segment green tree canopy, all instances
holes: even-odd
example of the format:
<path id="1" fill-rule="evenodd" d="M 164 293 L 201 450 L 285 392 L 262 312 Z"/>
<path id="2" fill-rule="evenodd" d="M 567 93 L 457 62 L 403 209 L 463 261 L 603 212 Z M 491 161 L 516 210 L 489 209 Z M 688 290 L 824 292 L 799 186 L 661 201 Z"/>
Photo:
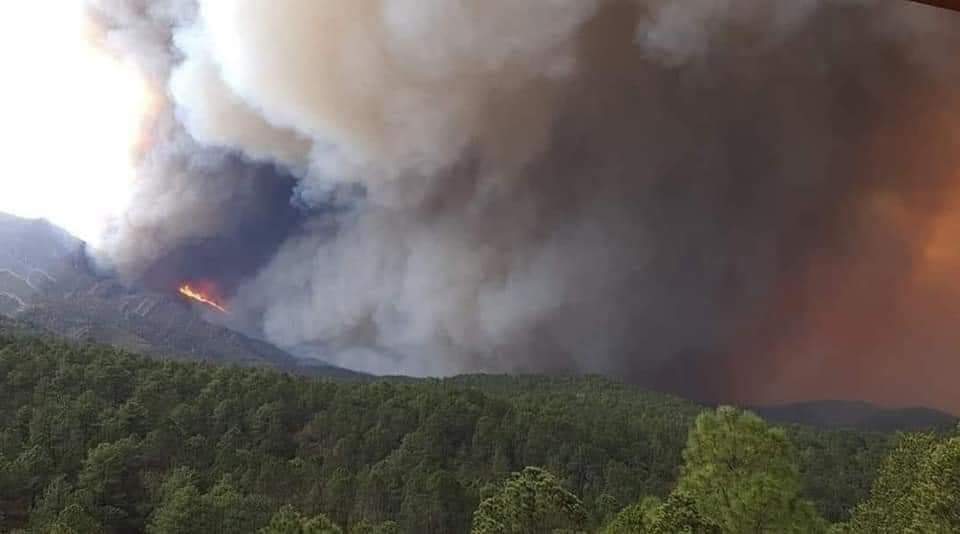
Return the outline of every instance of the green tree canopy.
<path id="1" fill-rule="evenodd" d="M 661 500 L 655 497 L 647 497 L 638 503 L 629 506 L 620 511 L 608 525 L 603 529 L 603 534 L 644 534 L 651 531 L 653 515 L 662 504 Z"/>
<path id="2" fill-rule="evenodd" d="M 195 474 L 188 469 L 181 468 L 173 471 L 164 481 L 160 489 L 160 504 L 152 513 L 147 528 L 147 534 L 199 534 L 205 531 L 202 518 L 203 509 L 200 500 L 200 493 L 195 484 Z"/>
<path id="3" fill-rule="evenodd" d="M 578 532 L 586 527 L 587 516 L 582 504 L 577 497 L 565 489 L 556 477 L 543 469 L 528 466 L 522 472 L 512 474 L 497 493 L 481 502 L 474 516 L 472 533 L 477 534 L 550 534 L 560 532 Z"/>
<path id="4" fill-rule="evenodd" d="M 718 525 L 723 532 L 732 534 L 765 533 L 811 533 L 825 530 L 825 525 L 810 503 L 801 497 L 801 479 L 791 446 L 783 430 L 770 427 L 755 415 L 728 407 L 722 407 L 713 412 L 706 412 L 697 417 L 685 450 L 681 477 L 676 490 L 696 503 L 696 509 L 702 517 Z"/>
<path id="5" fill-rule="evenodd" d="M 260 530 L 258 534 L 343 534 L 342 530 L 327 518 L 321 515 L 314 517 L 306 517 L 291 506 L 285 506 L 275 514 L 268 525 Z"/>
<path id="6" fill-rule="evenodd" d="M 715 432 L 718 453 L 700 442 L 687 453 L 686 492 L 675 492 L 689 430 L 702 406 L 596 377 L 470 376 L 440 380 L 386 379 L 346 382 L 292 376 L 271 370 L 149 360 L 110 347 L 67 343 L 47 337 L 11 335 L 0 332 L 0 532 L 45 532 L 55 528 L 94 532 L 255 532 L 269 524 L 276 510 L 286 505 L 303 516 L 291 522 L 301 529 L 321 514 L 352 532 L 371 534 L 463 532 L 486 525 L 488 532 L 594 531 L 596 526 L 615 517 L 624 504 L 655 496 L 633 519 L 644 528 L 698 532 L 718 523 L 721 509 L 707 498 L 718 483 L 742 498 L 750 484 L 737 482 L 769 468 L 773 480 L 788 480 L 787 503 L 800 485 L 795 473 L 802 472 L 804 491 L 827 517 L 838 520 L 866 497 L 890 441 L 886 435 L 792 427 L 787 432 L 798 451 L 800 469 L 774 454 L 746 454 L 752 460 L 728 472 L 710 465 L 729 466 L 723 440 L 734 440 L 734 452 L 757 447 L 744 432 Z M 930 476 L 924 491 L 933 492 L 950 485 Z M 535 470 L 506 477 L 526 465 L 542 466 L 555 476 Z M 932 464 L 947 474 L 950 455 Z M 763 489 L 759 502 L 778 513 Z M 784 434 L 772 440 L 790 453 Z M 762 424 L 760 444 L 770 440 Z M 938 509 L 950 509 L 949 493 Z"/>
<path id="7" fill-rule="evenodd" d="M 960 437 L 939 440 L 932 434 L 904 435 L 897 447 L 884 464 L 874 485 L 869 499 L 857 507 L 850 522 L 837 527 L 836 532 L 888 534 L 907 532 L 941 534 L 960 532 Z"/>

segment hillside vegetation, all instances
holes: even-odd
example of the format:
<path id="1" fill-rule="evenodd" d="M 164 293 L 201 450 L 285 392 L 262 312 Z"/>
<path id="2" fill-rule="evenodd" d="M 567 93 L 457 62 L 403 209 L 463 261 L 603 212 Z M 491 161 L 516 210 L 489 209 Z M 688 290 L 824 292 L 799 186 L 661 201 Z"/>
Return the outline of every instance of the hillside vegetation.
<path id="1" fill-rule="evenodd" d="M 446 380 L 345 382 L 297 377 L 270 370 L 148 360 L 111 347 L 64 343 L 51 338 L 0 332 L 0 531 L 20 529 L 30 532 L 404 532 L 416 533 L 495 532 L 569 531 L 651 532 L 675 520 L 693 521 L 690 532 L 728 532 L 755 509 L 786 510 L 812 525 L 851 520 L 849 512 L 869 498 L 871 484 L 894 438 L 886 434 L 772 428 L 753 416 L 730 409 L 704 411 L 697 405 L 593 377 L 569 378 L 470 376 Z M 730 517 L 722 504 L 703 501 L 718 480 L 751 504 Z M 862 504 L 853 520 L 880 516 L 887 504 Z M 775 489 L 780 509 L 763 500 L 765 484 Z M 917 479 L 897 482 L 903 492 L 912 491 Z M 718 464 L 736 467 L 716 480 Z M 928 449 L 914 448 L 911 454 L 923 458 Z M 935 461 L 949 465 L 950 455 Z"/>

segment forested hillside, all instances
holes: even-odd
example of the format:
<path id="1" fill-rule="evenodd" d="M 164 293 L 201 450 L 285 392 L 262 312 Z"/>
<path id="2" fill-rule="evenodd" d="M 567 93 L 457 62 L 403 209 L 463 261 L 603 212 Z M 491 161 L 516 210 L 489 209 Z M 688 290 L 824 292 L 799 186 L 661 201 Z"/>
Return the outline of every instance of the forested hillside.
<path id="1" fill-rule="evenodd" d="M 0 529 L 37 532 L 321 532 L 405 532 L 418 533 L 525 532 L 524 521 L 536 519 L 537 528 L 629 532 L 676 515 L 710 510 L 694 501 L 708 469 L 698 471 L 691 466 L 710 464 L 713 445 L 742 438 L 746 455 L 760 451 L 771 466 L 772 482 L 796 490 L 782 502 L 810 503 L 804 514 L 831 522 L 849 519 L 849 511 L 868 498 L 871 483 L 893 439 L 889 435 L 793 428 L 784 433 L 737 411 L 709 416 L 732 421 L 730 429 L 691 449 L 698 428 L 710 426 L 702 416 L 687 439 L 701 406 L 596 378 L 462 377 L 448 380 L 345 382 L 303 378 L 268 370 L 149 360 L 110 347 L 70 344 L 47 338 L 0 332 Z M 704 528 L 724 528 L 707 516 Z M 531 506 L 513 509 L 534 494 Z"/>

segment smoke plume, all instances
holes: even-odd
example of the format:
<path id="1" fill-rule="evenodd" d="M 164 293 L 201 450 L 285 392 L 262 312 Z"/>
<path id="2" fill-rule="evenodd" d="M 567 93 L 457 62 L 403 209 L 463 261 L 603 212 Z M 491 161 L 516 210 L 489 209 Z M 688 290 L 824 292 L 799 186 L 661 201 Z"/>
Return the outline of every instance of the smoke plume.
<path id="1" fill-rule="evenodd" d="M 89 0 L 106 47 L 138 64 L 163 99 L 143 148 L 136 203 L 111 229 L 103 258 L 132 282 L 160 285 L 196 275 L 218 280 L 231 296 L 232 325 L 347 366 L 383 373 L 442 374 L 477 371 L 597 372 L 705 398 L 757 402 L 826 397 L 863 398 L 889 403 L 925 403 L 959 410 L 956 317 L 960 307 L 960 253 L 953 252 L 960 225 L 960 137 L 960 17 L 903 2 L 859 0 L 459 0 L 232 0 Z"/>

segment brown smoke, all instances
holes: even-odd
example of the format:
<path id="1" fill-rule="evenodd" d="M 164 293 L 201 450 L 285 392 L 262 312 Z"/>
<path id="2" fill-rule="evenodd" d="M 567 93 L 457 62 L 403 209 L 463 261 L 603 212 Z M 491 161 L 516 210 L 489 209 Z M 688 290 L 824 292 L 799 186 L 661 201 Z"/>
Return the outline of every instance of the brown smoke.
<path id="1" fill-rule="evenodd" d="M 97 0 L 90 6 L 104 26 L 105 42 L 138 60 L 170 97 L 165 122 L 144 158 L 142 203 L 117 227 L 106 257 L 130 278 L 143 277 L 182 246 L 243 229 L 251 213 L 290 210 L 260 204 L 249 180 L 270 179 L 247 169 L 271 167 L 298 180 L 294 193 L 302 223 L 286 227 L 258 273 L 239 285 L 230 305 L 240 328 L 252 329 L 283 346 L 324 350 L 323 357 L 367 370 L 424 374 L 508 370 L 601 372 L 705 397 L 769 400 L 831 396 L 960 408 L 960 398 L 947 383 L 957 368 L 950 318 L 960 302 L 953 276 L 960 261 L 951 251 L 957 182 L 960 62 L 952 54 L 960 43 L 960 20 L 924 6 L 865 0 L 536 0 L 377 0 L 177 1 Z"/>

